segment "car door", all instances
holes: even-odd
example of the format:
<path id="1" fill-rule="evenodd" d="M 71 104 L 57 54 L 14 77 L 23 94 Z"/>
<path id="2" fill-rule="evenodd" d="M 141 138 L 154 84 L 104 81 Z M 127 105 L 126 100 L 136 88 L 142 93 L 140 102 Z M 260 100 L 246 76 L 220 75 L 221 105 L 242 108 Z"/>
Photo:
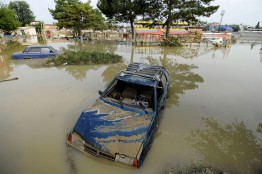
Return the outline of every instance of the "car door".
<path id="1" fill-rule="evenodd" d="M 41 51 L 40 47 L 31 47 L 28 51 L 26 57 L 24 58 L 40 58 L 41 56 Z"/>
<path id="2" fill-rule="evenodd" d="M 42 47 L 41 50 L 41 57 L 44 58 L 50 57 L 54 57 L 55 55 L 54 51 L 53 51 L 48 47 Z"/>

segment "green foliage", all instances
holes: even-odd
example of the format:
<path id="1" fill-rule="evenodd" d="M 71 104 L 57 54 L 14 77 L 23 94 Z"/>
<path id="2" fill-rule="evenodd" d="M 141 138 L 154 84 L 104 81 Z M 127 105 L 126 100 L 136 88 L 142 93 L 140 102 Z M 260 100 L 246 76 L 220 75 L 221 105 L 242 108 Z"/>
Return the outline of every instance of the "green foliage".
<path id="1" fill-rule="evenodd" d="M 107 19 L 106 22 L 108 28 L 111 29 L 117 29 L 117 21 L 116 21 L 113 19 Z"/>
<path id="2" fill-rule="evenodd" d="M 148 0 L 150 9 L 151 10 L 145 11 L 144 15 L 146 19 L 150 19 L 157 22 L 165 21 L 164 24 L 165 25 L 167 30 L 166 33 L 166 37 L 168 36 L 170 27 L 171 27 L 172 23 L 172 22 L 185 21 L 189 23 L 194 24 L 198 23 L 199 21 L 198 17 L 203 16 L 209 17 L 212 14 L 217 11 L 217 10 L 219 6 L 211 6 L 210 3 L 215 0 L 211 0 L 175 0 L 170 1 L 162 0 L 158 1 L 152 0 Z"/>
<path id="3" fill-rule="evenodd" d="M 15 14 L 13 10 L 7 8 L 7 6 L 3 5 L 1 5 L 0 8 L 0 29 L 4 30 L 5 31 L 11 31 L 15 30 L 19 27 L 20 23 L 15 17 Z"/>
<path id="4" fill-rule="evenodd" d="M 11 1 L 9 4 L 9 8 L 15 11 L 17 19 L 21 22 L 22 26 L 24 26 L 28 25 L 33 21 L 35 20 L 35 17 L 33 13 L 30 8 L 29 4 L 27 2 L 23 1 Z"/>
<path id="5" fill-rule="evenodd" d="M 142 16 L 144 12 L 143 10 L 147 7 L 146 2 L 145 0 L 132 0 L 134 1 L 126 0 L 99 0 L 97 4 L 97 6 L 102 12 L 102 13 L 110 19 L 113 19 L 119 22 L 127 23 L 128 22 L 130 23 L 132 32 L 132 37 L 134 37 L 134 22 L 137 17 L 138 16 Z"/>
<path id="6" fill-rule="evenodd" d="M 260 23 L 259 21 L 255 27 L 257 29 L 261 28 L 260 27 Z"/>
<path id="7" fill-rule="evenodd" d="M 90 6 L 90 2 L 84 3 L 78 0 L 55 0 L 56 5 L 54 11 L 53 9 L 49 9 L 50 12 L 54 19 L 55 19 L 59 22 L 56 24 L 59 28 L 60 29 L 64 27 L 65 28 L 71 29 L 73 30 L 75 35 L 80 36 L 82 35 L 81 30 L 84 29 L 91 29 L 89 28 L 98 29 L 106 29 L 106 25 L 103 18 L 101 13 L 96 9 L 94 9 Z"/>
<path id="8" fill-rule="evenodd" d="M 43 29 L 44 23 L 45 22 L 39 22 L 35 25 L 33 25 L 35 28 L 37 33 L 41 33 Z"/>
<path id="9" fill-rule="evenodd" d="M 114 19 L 120 22 L 130 22 L 130 20 L 134 21 L 139 14 L 140 16 L 143 12 L 143 7 L 145 7 L 145 4 L 143 5 L 144 0 L 132 0 L 134 1 L 127 0 L 99 0 L 97 4 L 97 6 L 102 12 L 105 16 L 106 15 L 109 19 L 116 18 Z"/>
<path id="10" fill-rule="evenodd" d="M 211 6 L 210 3 L 215 0 L 187 0 L 189 1 L 181 0 L 171 0 L 173 1 L 161 0 L 156 1 L 154 0 L 132 0 L 134 1 L 126 0 L 98 0 L 97 6 L 102 12 L 105 15 L 109 18 L 114 19 L 119 22 L 129 22 L 131 26 L 132 32 L 133 37 L 134 35 L 134 29 L 133 24 L 136 18 L 139 16 L 146 20 L 152 20 L 156 22 L 160 22 L 165 21 L 165 25 L 167 29 L 166 36 L 168 36 L 170 28 L 173 22 L 182 21 L 186 21 L 190 23 L 198 23 L 199 21 L 197 17 L 202 16 L 209 16 L 217 10 L 219 6 Z"/>
<path id="11" fill-rule="evenodd" d="M 53 63 L 57 66 L 65 64 L 70 65 L 74 65 L 93 64 L 104 64 L 117 63 L 122 61 L 122 57 L 118 55 L 111 53 L 92 52 L 84 51 L 80 51 L 76 52 L 72 51 L 66 51 L 65 53 L 54 58 L 48 61 L 47 64 L 51 64 Z"/>
<path id="12" fill-rule="evenodd" d="M 238 32 L 240 29 L 240 27 L 238 25 L 234 27 L 233 26 L 233 30 L 234 32 Z"/>
<path id="13" fill-rule="evenodd" d="M 165 38 L 163 42 L 161 42 L 161 46 L 171 46 L 178 47 L 182 46 L 182 45 L 179 38 L 178 37 L 168 36 L 169 37 Z"/>

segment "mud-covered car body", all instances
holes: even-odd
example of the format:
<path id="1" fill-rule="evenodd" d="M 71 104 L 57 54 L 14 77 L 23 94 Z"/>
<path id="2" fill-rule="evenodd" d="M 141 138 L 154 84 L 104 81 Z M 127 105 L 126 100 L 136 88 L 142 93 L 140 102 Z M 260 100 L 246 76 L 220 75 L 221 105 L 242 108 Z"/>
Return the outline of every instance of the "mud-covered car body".
<path id="1" fill-rule="evenodd" d="M 28 46 L 23 50 L 25 51 L 21 52 L 13 53 L 12 56 L 13 59 L 25 59 L 42 58 L 46 58 L 55 57 L 58 53 L 59 55 L 58 51 L 51 46 L 44 45 L 40 46 L 42 45 L 38 46 Z"/>
<path id="2" fill-rule="evenodd" d="M 169 86 L 169 75 L 166 69 L 163 66 L 134 63 L 128 66 L 126 70 L 122 71 L 117 75 L 103 92 L 100 91 L 100 96 L 96 103 L 82 112 L 72 131 L 68 135 L 67 143 L 71 146 L 83 152 L 86 152 L 95 156 L 139 167 L 143 162 L 147 152 L 151 146 L 154 135 L 159 124 L 159 113 L 164 107 L 164 103 L 166 99 Z"/>

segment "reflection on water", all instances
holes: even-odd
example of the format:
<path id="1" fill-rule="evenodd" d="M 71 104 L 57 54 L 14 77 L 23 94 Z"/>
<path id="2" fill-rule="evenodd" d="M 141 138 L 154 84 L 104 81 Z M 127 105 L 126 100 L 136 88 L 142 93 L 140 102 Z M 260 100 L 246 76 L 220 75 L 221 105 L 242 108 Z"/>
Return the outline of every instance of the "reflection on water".
<path id="1" fill-rule="evenodd" d="M 66 160 L 69 166 L 69 170 L 70 170 L 69 174 L 77 174 L 77 170 L 74 158 L 72 152 L 72 148 L 68 146 L 66 148 L 66 152 L 67 158 Z"/>
<path id="2" fill-rule="evenodd" d="M 260 173 L 262 172 L 262 141 L 255 136 L 252 131 L 248 129 L 246 125 L 242 122 L 234 122 L 230 124 L 225 124 L 216 120 L 213 118 L 202 118 L 203 129 L 198 128 L 192 131 L 189 138 L 189 142 L 197 151 L 203 158 L 203 164 L 210 164 L 215 166 L 228 173 L 241 173 L 245 174 Z M 259 125 L 261 126 L 261 122 Z"/>
<path id="3" fill-rule="evenodd" d="M 88 71 L 91 70 L 95 71 L 104 66 L 105 65 L 92 65 L 88 66 L 84 65 L 74 66 L 76 65 L 72 65 L 68 66 L 62 66 L 57 68 L 59 69 L 63 69 L 70 75 L 76 79 L 79 80 L 83 81 L 88 75 Z M 118 63 L 116 64 L 111 64 L 107 65 L 105 70 L 104 70 L 102 74 L 103 80 L 106 84 L 107 85 L 108 85 L 110 81 L 114 78 L 116 74 L 127 67 L 128 66 L 122 63 Z"/>
<path id="4" fill-rule="evenodd" d="M 119 73 L 120 71 L 125 69 L 128 66 L 122 63 L 117 63 L 119 64 L 114 64 L 108 65 L 106 69 L 104 70 L 102 74 L 103 78 L 103 80 L 106 84 L 107 85 L 111 82 L 115 75 Z"/>
<path id="5" fill-rule="evenodd" d="M 15 45 L 10 48 L 12 49 L 4 49 L 0 48 L 0 80 L 7 79 L 9 77 L 10 77 L 11 72 L 13 71 L 12 60 L 10 59 L 12 54 L 14 53 L 12 52 L 20 52 L 20 51 L 24 50 L 25 46 L 23 46 L 19 44 L 15 44 Z"/>
<path id="6" fill-rule="evenodd" d="M 11 75 L 9 75 L 12 70 L 13 72 L 13 69 L 7 61 L 7 59 L 2 55 L 0 55 L 0 80 L 8 79 L 7 78 Z"/>
<path id="7" fill-rule="evenodd" d="M 197 88 L 198 88 L 197 82 L 198 83 L 202 83 L 204 82 L 203 78 L 199 75 L 193 72 L 193 70 L 198 68 L 198 67 L 194 65 L 182 64 L 178 63 L 172 59 L 167 58 L 166 54 L 164 54 L 164 58 L 156 59 L 155 59 L 148 57 L 148 59 L 151 64 L 159 64 L 165 67 L 169 72 L 170 77 L 170 81 L 169 96 L 168 101 L 166 104 L 167 107 L 172 107 L 173 105 L 178 106 L 179 104 L 179 95 L 181 95 L 185 94 L 185 91 L 189 90 L 193 90 Z"/>
<path id="8" fill-rule="evenodd" d="M 83 80 L 87 78 L 86 77 L 88 73 L 89 70 L 96 70 L 102 66 L 100 65 L 84 66 L 78 65 L 80 66 L 74 66 L 74 65 L 72 66 L 58 67 L 58 69 L 65 69 L 65 73 L 66 72 L 70 75 L 74 77 L 75 79 L 83 81 Z"/>
<path id="9" fill-rule="evenodd" d="M 224 58 L 227 57 L 230 51 L 230 47 L 228 48 L 221 47 L 223 48 L 214 47 L 213 45 L 207 45 L 203 44 L 205 45 L 194 45 L 185 47 L 181 47 L 175 48 L 177 47 L 172 48 L 168 47 L 146 46 L 136 46 L 132 48 L 135 48 L 135 53 L 138 54 L 147 54 L 151 55 L 154 54 L 167 55 L 178 56 L 187 59 L 193 59 L 198 57 L 209 53 L 213 53 L 213 58 L 215 58 L 215 55 L 216 51 L 222 52 Z"/>
<path id="10" fill-rule="evenodd" d="M 262 47 L 261 47 L 259 52 L 260 56 L 260 62 L 262 62 Z"/>

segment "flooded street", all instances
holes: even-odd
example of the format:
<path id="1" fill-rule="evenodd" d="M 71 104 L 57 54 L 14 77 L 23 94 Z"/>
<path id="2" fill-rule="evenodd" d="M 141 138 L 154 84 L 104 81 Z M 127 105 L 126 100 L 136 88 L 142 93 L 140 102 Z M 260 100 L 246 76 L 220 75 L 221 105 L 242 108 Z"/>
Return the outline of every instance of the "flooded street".
<path id="1" fill-rule="evenodd" d="M 241 44 L 237 43 L 228 48 L 214 48 L 209 46 L 177 48 L 167 47 L 146 47 L 117 44 L 93 44 L 89 43 L 84 45 L 70 44 L 69 49 L 84 49 L 115 53 L 123 56 L 124 62 L 119 64 L 103 65 L 90 65 L 47 67 L 42 66 L 43 60 L 12 60 L 10 56 L 13 52 L 22 51 L 24 46 L 17 46 L 9 50 L 0 52 L 0 80 L 18 77 L 16 81 L 0 82 L 0 174 L 45 174 L 49 173 L 62 174 L 75 174 L 98 173 L 114 174 L 118 173 L 132 174 L 171 173 L 194 165 L 211 166 L 227 173 L 257 173 L 262 172 L 262 79 L 262 45 Z M 93 104 L 99 96 L 97 91 L 104 88 L 120 70 L 124 69 L 131 62 L 137 62 L 163 65 L 170 71 L 171 85 L 168 99 L 164 109 L 161 113 L 161 122 L 152 146 L 143 164 L 139 169 L 114 163 L 106 160 L 84 155 L 76 150 L 66 147 L 66 135 L 72 129 L 80 114 L 87 106 Z M 68 43 L 49 44 L 58 49 L 67 47 Z"/>

